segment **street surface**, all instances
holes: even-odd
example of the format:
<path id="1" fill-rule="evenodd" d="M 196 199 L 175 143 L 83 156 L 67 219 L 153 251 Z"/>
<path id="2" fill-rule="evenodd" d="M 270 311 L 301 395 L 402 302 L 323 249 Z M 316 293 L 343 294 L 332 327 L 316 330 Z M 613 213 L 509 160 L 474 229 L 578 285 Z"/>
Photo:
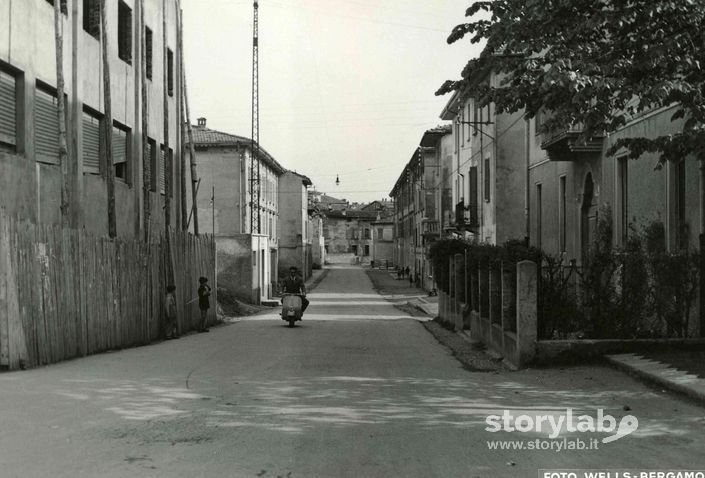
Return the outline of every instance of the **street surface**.
<path id="1" fill-rule="evenodd" d="M 361 267 L 337 265 L 310 295 L 311 305 L 303 321 L 290 330 L 276 310 L 172 341 L 71 361 L 36 370 L 0 374 L 0 476 L 5 477 L 435 477 L 535 477 L 539 468 L 654 468 L 705 469 L 705 409 L 638 382 L 616 370 L 592 366 L 493 373 L 468 372 L 428 333 L 420 321 L 397 309 L 375 292 Z M 565 451 L 488 450 L 487 440 L 547 439 L 547 432 L 487 432 L 485 420 L 489 414 L 560 414 L 568 407 L 593 416 L 597 407 L 616 417 L 632 414 L 640 421 L 637 432 L 592 450 Z M 601 438 L 607 434 L 574 432 L 560 437 Z"/>

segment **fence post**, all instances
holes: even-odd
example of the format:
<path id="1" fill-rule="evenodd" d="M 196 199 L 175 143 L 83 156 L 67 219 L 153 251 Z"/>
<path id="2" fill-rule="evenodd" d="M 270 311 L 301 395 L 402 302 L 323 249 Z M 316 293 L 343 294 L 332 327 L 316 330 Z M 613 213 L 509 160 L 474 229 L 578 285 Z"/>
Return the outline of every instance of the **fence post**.
<path id="1" fill-rule="evenodd" d="M 537 266 L 534 262 L 525 260 L 517 264 L 516 306 L 517 314 L 516 312 L 517 349 L 519 361 L 518 366 L 521 367 L 532 360 L 536 354 L 537 331 Z"/>
<path id="2" fill-rule="evenodd" d="M 489 267 L 489 312 L 490 324 L 501 324 L 501 275 L 496 264 L 490 262 Z"/>
<path id="3" fill-rule="evenodd" d="M 463 281 L 464 268 L 462 267 L 463 255 L 459 253 L 454 255 L 454 270 L 455 292 L 456 297 L 454 302 L 455 304 L 454 324 L 456 332 L 463 330 L 462 305 L 465 301 L 465 289 Z"/>
<path id="4" fill-rule="evenodd" d="M 502 305 L 502 329 L 516 332 L 516 281 L 514 277 L 514 270 L 516 270 L 513 264 L 508 264 L 503 262 L 501 265 L 502 283 L 502 295 L 501 299 Z"/>

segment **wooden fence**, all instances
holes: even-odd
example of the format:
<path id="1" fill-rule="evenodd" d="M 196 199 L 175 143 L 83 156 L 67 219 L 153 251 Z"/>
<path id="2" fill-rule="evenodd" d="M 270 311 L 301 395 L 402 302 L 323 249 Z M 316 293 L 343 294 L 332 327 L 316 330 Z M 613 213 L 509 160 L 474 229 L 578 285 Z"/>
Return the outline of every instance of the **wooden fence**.
<path id="1" fill-rule="evenodd" d="M 0 366 L 12 370 L 37 366 L 110 350 L 147 344 L 163 336 L 163 306 L 166 287 L 170 281 L 176 285 L 179 329 L 182 333 L 197 326 L 199 321 L 198 300 L 189 303 L 196 295 L 198 277 L 205 276 L 214 283 L 215 247 L 211 236 L 195 236 L 182 232 L 172 232 L 155 243 L 147 244 L 138 240 L 109 239 L 93 236 L 83 231 L 31 224 L 0 214 Z M 208 322 L 215 322 L 215 286 L 214 288 Z"/>

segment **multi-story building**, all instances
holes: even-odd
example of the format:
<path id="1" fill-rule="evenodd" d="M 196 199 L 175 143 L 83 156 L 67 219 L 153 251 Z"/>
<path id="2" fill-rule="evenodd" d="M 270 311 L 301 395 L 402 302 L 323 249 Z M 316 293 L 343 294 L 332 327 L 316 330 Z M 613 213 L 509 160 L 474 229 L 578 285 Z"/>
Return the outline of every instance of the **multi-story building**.
<path id="1" fill-rule="evenodd" d="M 401 268 L 409 268 L 410 272 L 416 279 L 417 285 L 430 291 L 434 289 L 432 268 L 427 252 L 431 243 L 440 237 L 441 231 L 440 220 L 442 216 L 437 199 L 442 198 L 443 182 L 439 177 L 442 171 L 441 157 L 438 152 L 437 146 L 440 139 L 448 134 L 447 128 L 442 126 L 425 132 L 423 144 L 436 146 L 418 146 L 389 194 L 394 200 L 395 209 L 394 218 L 395 227 L 394 242 L 394 262 Z"/>
<path id="2" fill-rule="evenodd" d="M 523 113 L 505 114 L 495 114 L 493 105 L 481 107 L 469 92 L 473 85 L 466 90 L 456 92 L 448 102 L 441 114 L 441 119 L 453 121 L 453 176 L 452 183 L 455 229 L 469 239 L 490 244 L 501 244 L 509 240 L 526 238 L 528 234 L 526 185 L 528 180 L 527 169 L 529 154 L 526 148 L 526 142 L 529 135 L 529 123 L 523 119 Z M 499 77 L 491 72 L 477 72 L 475 80 L 477 84 L 495 85 L 500 81 Z"/>
<path id="3" fill-rule="evenodd" d="M 107 2 L 107 40 L 112 123 L 108 125 L 105 116 L 104 89 L 99 0 L 62 2 L 64 95 L 66 110 L 67 165 L 59 164 L 59 129 L 57 91 L 57 69 L 53 2 L 45 0 L 0 0 L 0 83 L 0 202 L 7 211 L 35 222 L 54 223 L 65 221 L 72 227 L 83 228 L 101 235 L 108 233 L 108 167 L 104 149 L 105 131 L 112 130 L 112 145 L 116 234 L 122 237 L 142 237 L 147 230 L 153 235 L 163 231 L 167 219 L 173 227 L 182 228 L 184 205 L 181 187 L 181 116 L 180 99 L 182 95 L 180 58 L 179 5 L 178 0 L 122 0 Z M 147 137 L 149 155 L 144 156 L 142 116 L 145 106 L 148 110 Z M 142 85 L 146 87 L 147 104 L 142 101 Z M 165 108 L 168 114 L 167 134 L 164 125 Z M 172 184 L 167 201 L 165 184 Z M 68 198 L 62 211 L 62 195 Z M 144 33 L 146 49 L 141 46 Z M 144 54 L 146 58 L 144 68 L 141 59 Z"/>
<path id="4" fill-rule="evenodd" d="M 206 118 L 199 118 L 197 125 L 193 127 L 193 142 L 197 152 L 200 183 L 198 188 L 197 203 L 199 230 L 213 233 L 216 238 L 218 286 L 227 290 L 240 299 L 255 303 L 271 300 L 278 279 L 279 179 L 286 170 L 265 150 L 259 147 L 259 189 L 259 204 L 253 204 L 250 192 L 253 185 L 251 168 L 252 162 L 252 139 L 206 128 Z"/>
<path id="5" fill-rule="evenodd" d="M 607 150 L 621 138 L 635 136 L 654 136 L 678 132 L 683 124 L 670 120 L 676 106 L 652 111 L 633 118 L 627 125 L 607 135 L 599 135 L 587 141 L 577 141 L 583 129 L 579 124 L 567 125 L 562 129 L 541 134 L 541 125 L 550 112 L 542 112 L 528 121 L 521 112 L 496 115 L 492 104 L 481 109 L 466 90 L 453 95 L 440 117 L 453 120 L 454 158 L 456 174 L 453 185 L 453 201 L 457 207 L 456 224 L 460 224 L 460 205 L 465 212 L 464 229 L 476 240 L 498 245 L 510 239 L 524 239 L 548 252 L 580 264 L 594 240 L 600 214 L 611 213 L 614 245 L 624 245 L 631 225 L 639 227 L 653 221 L 663 222 L 667 247 L 672 251 L 697 245 L 697 231 L 701 230 L 699 193 L 700 167 L 693 161 L 671 162 L 657 169 L 657 154 L 644 154 L 640 159 L 629 161 L 624 151 L 609 157 Z M 501 78 L 490 71 L 479 71 L 471 81 L 498 84 Z"/>
<path id="6" fill-rule="evenodd" d="M 279 226 L 278 230 L 279 248 L 279 276 L 284 277 L 291 266 L 297 267 L 305 281 L 311 276 L 313 262 L 312 249 L 313 232 L 311 228 L 311 223 L 308 210 L 308 187 L 313 184 L 308 177 L 291 171 L 286 171 L 279 178 Z"/>

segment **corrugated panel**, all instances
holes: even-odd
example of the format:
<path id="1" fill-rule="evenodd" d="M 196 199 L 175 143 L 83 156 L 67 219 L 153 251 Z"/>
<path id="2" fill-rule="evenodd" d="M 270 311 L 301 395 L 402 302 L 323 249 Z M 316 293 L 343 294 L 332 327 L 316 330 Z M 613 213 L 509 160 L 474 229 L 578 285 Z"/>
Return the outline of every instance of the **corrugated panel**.
<path id="1" fill-rule="evenodd" d="M 59 154 L 59 132 L 57 112 L 57 99 L 50 94 L 35 88 L 35 150 L 38 160 L 53 162 L 58 162 Z"/>
<path id="2" fill-rule="evenodd" d="M 16 145 L 16 81 L 14 77 L 4 72 L 0 71 L 0 141 L 14 145 Z"/>
<path id="3" fill-rule="evenodd" d="M 158 189 L 161 194 L 165 194 L 165 165 L 166 167 L 165 158 L 165 151 L 163 147 L 160 149 L 158 169 Z"/>
<path id="4" fill-rule="evenodd" d="M 95 174 L 99 174 L 100 170 L 100 120 L 86 113 L 83 113 L 83 130 L 82 134 L 83 138 L 83 163 L 84 173 Z"/>

